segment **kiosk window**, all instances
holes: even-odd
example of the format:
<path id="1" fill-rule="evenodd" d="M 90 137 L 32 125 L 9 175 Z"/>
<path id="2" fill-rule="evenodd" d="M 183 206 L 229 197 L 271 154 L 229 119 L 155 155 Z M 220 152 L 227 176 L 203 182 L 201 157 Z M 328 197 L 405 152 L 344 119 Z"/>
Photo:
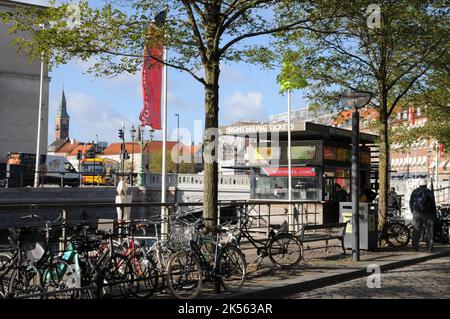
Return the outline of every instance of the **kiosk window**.
<path id="1" fill-rule="evenodd" d="M 291 155 L 292 159 L 297 160 L 312 160 L 316 159 L 316 146 L 295 146 L 291 147 Z"/>

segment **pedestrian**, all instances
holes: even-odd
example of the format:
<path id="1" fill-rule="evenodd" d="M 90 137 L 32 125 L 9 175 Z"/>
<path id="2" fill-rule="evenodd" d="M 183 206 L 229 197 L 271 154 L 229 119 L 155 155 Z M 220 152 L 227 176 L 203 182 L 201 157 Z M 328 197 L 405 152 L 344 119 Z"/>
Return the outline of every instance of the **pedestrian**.
<path id="1" fill-rule="evenodd" d="M 398 212 L 400 208 L 398 195 L 394 187 L 392 187 L 389 192 L 388 197 L 388 208 L 396 213 Z"/>
<path id="2" fill-rule="evenodd" d="M 349 198 L 348 197 L 348 193 L 343 188 L 340 184 L 336 183 L 335 183 L 336 201 L 336 202 L 340 203 L 341 202 L 348 202 Z"/>
<path id="3" fill-rule="evenodd" d="M 436 215 L 437 213 L 433 191 L 427 188 L 427 179 L 422 179 L 418 187 L 413 191 L 410 198 L 410 209 L 413 215 L 413 219 L 412 223 L 413 227 L 412 238 L 412 243 L 413 249 L 417 251 L 419 246 L 419 239 L 423 233 L 427 243 L 427 248 L 428 252 L 432 252 L 433 248 L 434 234 L 434 227 L 436 220 Z"/>

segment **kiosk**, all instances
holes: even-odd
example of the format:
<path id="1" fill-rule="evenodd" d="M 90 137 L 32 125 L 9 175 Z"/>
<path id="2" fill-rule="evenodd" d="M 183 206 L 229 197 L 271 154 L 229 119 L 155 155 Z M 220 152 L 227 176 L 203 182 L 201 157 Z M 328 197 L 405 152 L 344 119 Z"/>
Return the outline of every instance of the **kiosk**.
<path id="1" fill-rule="evenodd" d="M 306 122 L 293 122 L 291 126 L 291 164 L 292 186 L 292 199 L 296 201 L 323 201 L 323 210 L 322 223 L 328 223 L 339 222 L 339 202 L 349 202 L 351 191 L 351 131 L 329 126 Z M 228 169 L 242 170 L 246 169 L 251 178 L 251 199 L 288 199 L 288 168 L 287 145 L 288 132 L 286 123 L 281 123 L 264 123 L 238 124 L 220 128 L 221 136 L 233 137 L 222 144 L 222 150 L 230 158 L 234 159 L 232 165 L 227 165 Z M 371 179 L 371 155 L 374 150 L 377 136 L 360 133 L 360 190 L 377 192 L 378 181 Z M 240 144 L 241 148 L 235 147 Z"/>

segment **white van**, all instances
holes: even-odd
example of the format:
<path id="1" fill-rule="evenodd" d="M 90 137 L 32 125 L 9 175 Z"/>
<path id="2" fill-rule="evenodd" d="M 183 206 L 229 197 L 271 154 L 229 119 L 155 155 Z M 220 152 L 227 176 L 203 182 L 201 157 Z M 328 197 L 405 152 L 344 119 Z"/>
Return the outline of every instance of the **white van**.
<path id="1" fill-rule="evenodd" d="M 47 155 L 46 158 L 45 164 L 41 164 L 42 180 L 44 184 L 54 184 L 61 185 L 61 180 L 64 186 L 69 185 L 69 186 L 78 187 L 80 181 L 80 177 L 78 173 L 71 163 L 64 157 L 51 155 Z"/>
<path id="2" fill-rule="evenodd" d="M 80 177 L 78 173 L 71 163 L 65 157 L 50 155 L 40 155 L 40 184 L 52 184 L 76 187 L 80 185 Z M 8 156 L 7 169 L 8 173 L 7 180 L 8 187 L 19 187 L 34 186 L 34 178 L 36 155 L 34 154 L 22 153 L 9 153 Z"/>

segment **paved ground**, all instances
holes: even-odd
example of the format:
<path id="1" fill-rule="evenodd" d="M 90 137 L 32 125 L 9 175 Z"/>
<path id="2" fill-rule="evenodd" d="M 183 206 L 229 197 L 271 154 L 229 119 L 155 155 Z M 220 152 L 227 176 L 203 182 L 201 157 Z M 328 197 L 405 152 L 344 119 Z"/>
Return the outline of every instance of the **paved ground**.
<path id="1" fill-rule="evenodd" d="M 411 266 L 390 271 L 386 273 L 382 273 L 380 279 L 380 288 L 367 288 L 367 278 L 362 278 L 335 285 L 330 286 L 290 296 L 287 298 L 294 299 L 341 299 L 345 298 L 384 299 L 392 299 L 396 298 L 400 299 L 407 298 L 450 298 L 450 256 L 444 258 L 434 259 L 429 261 Z"/>

